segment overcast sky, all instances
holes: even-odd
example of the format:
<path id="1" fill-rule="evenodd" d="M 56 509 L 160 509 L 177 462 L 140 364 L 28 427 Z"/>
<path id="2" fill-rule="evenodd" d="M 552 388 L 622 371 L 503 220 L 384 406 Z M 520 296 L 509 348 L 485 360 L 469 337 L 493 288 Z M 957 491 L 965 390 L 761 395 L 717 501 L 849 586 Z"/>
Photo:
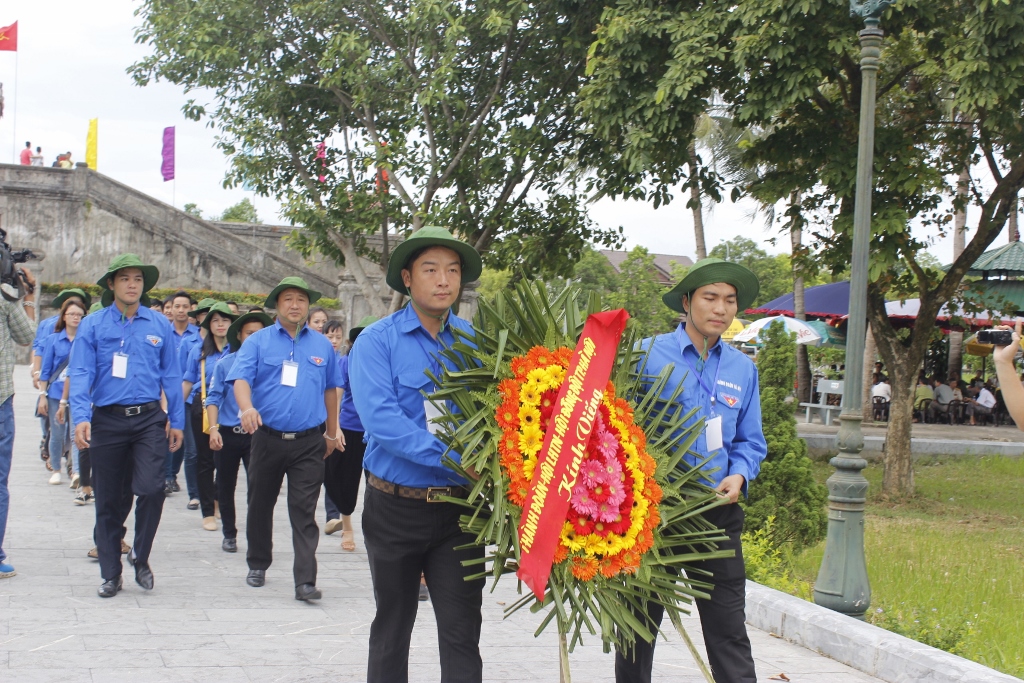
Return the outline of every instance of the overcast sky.
<path id="1" fill-rule="evenodd" d="M 205 214 L 217 214 L 248 195 L 254 202 L 263 222 L 279 222 L 277 202 L 235 189 L 226 191 L 221 185 L 227 166 L 226 158 L 214 147 L 215 132 L 204 124 L 186 121 L 180 111 L 186 99 L 178 87 L 163 83 L 137 88 L 124 70 L 148 51 L 134 42 L 134 27 L 139 23 L 133 13 L 138 3 L 130 0 L 7 0 L 0 7 L 0 27 L 19 21 L 19 48 L 15 83 L 16 54 L 0 51 L 0 76 L 7 102 L 5 115 L 0 121 L 0 161 L 11 161 L 27 140 L 43 148 L 46 165 L 50 165 L 58 152 L 72 151 L 74 161 L 83 161 L 88 119 L 99 117 L 98 171 L 180 208 L 189 201 L 198 204 Z M 602 226 L 624 226 L 629 248 L 639 243 L 656 253 L 693 256 L 695 252 L 691 216 L 682 200 L 656 210 L 642 203 L 602 201 L 590 207 L 591 217 Z M 740 234 L 758 242 L 769 252 L 789 251 L 788 237 L 780 240 L 777 248 L 764 241 L 778 235 L 765 230 L 763 217 L 750 218 L 751 203 L 731 204 L 727 201 L 705 216 L 708 248 Z M 160 174 L 162 129 L 172 125 L 177 127 L 176 182 L 163 182 Z M 936 243 L 930 250 L 944 263 L 952 259 L 951 239 Z"/>

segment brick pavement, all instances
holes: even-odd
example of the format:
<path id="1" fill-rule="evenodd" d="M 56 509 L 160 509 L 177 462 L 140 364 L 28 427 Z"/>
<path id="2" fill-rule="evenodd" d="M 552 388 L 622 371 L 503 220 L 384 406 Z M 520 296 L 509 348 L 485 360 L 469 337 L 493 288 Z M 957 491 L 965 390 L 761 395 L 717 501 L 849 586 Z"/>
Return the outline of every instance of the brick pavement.
<path id="1" fill-rule="evenodd" d="M 318 583 L 325 597 L 312 606 L 293 600 L 290 535 L 283 496 L 275 511 L 275 560 L 263 589 L 245 586 L 244 484 L 239 486 L 240 552 L 233 555 L 220 551 L 220 534 L 202 530 L 200 512 L 185 510 L 185 492 L 168 498 L 151 560 L 157 587 L 146 593 L 134 583 L 132 569 L 125 567 L 125 590 L 116 597 L 104 601 L 95 595 L 100 582 L 98 563 L 85 557 L 92 544 L 93 506 L 75 507 L 67 484 L 52 487 L 38 455 L 39 425 L 31 416 L 33 396 L 26 366 L 17 366 L 15 407 L 17 430 L 11 486 L 12 501 L 5 548 L 19 575 L 0 581 L 0 683 L 175 681 L 343 683 L 364 680 L 369 626 L 374 612 L 371 582 L 357 522 L 358 551 L 342 552 L 338 536 L 321 536 Z M 515 583 L 505 580 L 492 592 L 485 592 L 481 643 L 486 681 L 558 681 L 557 646 L 553 632 L 532 636 L 541 618 L 525 611 L 503 620 L 502 607 L 515 599 Z M 754 628 L 750 630 L 761 682 L 784 672 L 792 682 L 867 683 L 879 680 Z M 410 659 L 411 681 L 439 681 L 436 628 L 429 602 L 419 609 Z M 680 639 L 674 633 L 659 646 L 654 678 L 658 681 L 697 683 L 702 680 Z M 598 637 L 591 637 L 570 656 L 575 682 L 613 681 L 611 655 L 602 653 Z M 702 646 L 697 616 L 685 620 L 690 635 Z"/>

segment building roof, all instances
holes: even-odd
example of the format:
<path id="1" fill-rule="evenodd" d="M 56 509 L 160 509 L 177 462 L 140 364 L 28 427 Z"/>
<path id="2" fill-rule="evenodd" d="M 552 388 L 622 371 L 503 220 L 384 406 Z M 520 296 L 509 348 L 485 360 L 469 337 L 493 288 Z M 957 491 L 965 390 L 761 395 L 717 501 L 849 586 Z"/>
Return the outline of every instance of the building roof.
<path id="1" fill-rule="evenodd" d="M 1017 241 L 1012 241 L 1004 246 L 985 252 L 976 260 L 967 274 L 973 276 L 989 277 L 996 276 L 1024 276 L 1024 243 Z M 945 269 L 951 267 L 947 265 Z"/>
<path id="2" fill-rule="evenodd" d="M 694 262 L 689 256 L 680 255 L 652 254 L 658 278 L 660 284 L 668 285 L 675 284 L 672 277 L 672 271 L 673 263 L 686 267 L 692 266 Z M 624 251 L 600 250 L 601 254 L 605 256 L 616 271 L 620 273 L 622 264 L 628 257 L 630 252 Z"/>

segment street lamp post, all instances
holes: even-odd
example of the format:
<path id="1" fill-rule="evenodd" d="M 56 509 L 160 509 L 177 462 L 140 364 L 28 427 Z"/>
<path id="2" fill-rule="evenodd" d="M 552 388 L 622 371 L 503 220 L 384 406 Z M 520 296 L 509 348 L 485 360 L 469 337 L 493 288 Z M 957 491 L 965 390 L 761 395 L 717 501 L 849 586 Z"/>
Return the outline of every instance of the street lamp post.
<path id="1" fill-rule="evenodd" d="M 867 284 L 871 230 L 872 176 L 877 80 L 883 32 L 878 26 L 882 13 L 892 4 L 892 0 L 875 0 L 864 2 L 850 1 L 851 15 L 864 19 L 865 27 L 860 33 L 862 86 L 854 220 L 852 264 L 843 401 L 837 443 L 840 453 L 829 462 L 836 470 L 828 480 L 829 496 L 829 519 L 825 553 L 814 590 L 814 600 L 818 605 L 861 619 L 870 605 L 870 589 L 864 552 L 864 512 L 868 483 L 862 473 L 867 464 L 863 457 L 862 406 L 863 356 L 867 330 Z"/>

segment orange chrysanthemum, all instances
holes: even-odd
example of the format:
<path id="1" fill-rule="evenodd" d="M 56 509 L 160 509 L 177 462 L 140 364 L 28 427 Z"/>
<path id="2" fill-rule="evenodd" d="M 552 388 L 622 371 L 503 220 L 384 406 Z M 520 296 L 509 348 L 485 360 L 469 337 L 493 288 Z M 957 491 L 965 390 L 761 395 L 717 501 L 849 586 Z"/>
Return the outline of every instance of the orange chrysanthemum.
<path id="1" fill-rule="evenodd" d="M 498 409 L 495 414 L 496 421 L 503 430 L 518 429 L 519 425 L 518 412 L 519 409 L 518 402 L 514 400 L 506 400 Z"/>
<path id="2" fill-rule="evenodd" d="M 571 563 L 571 570 L 574 577 L 582 581 L 590 581 L 595 577 L 599 568 L 598 560 L 594 557 L 588 556 L 586 557 L 573 557 Z"/>
<path id="3" fill-rule="evenodd" d="M 598 562 L 601 575 L 607 578 L 611 578 L 621 571 L 621 565 L 619 555 L 614 555 L 616 556 L 606 557 Z"/>
<path id="4" fill-rule="evenodd" d="M 518 395 L 519 386 L 517 381 L 513 379 L 508 379 L 501 381 L 498 385 L 498 393 L 506 400 L 510 399 L 514 400 Z"/>
<path id="5" fill-rule="evenodd" d="M 553 559 L 553 564 L 559 564 L 565 561 L 568 557 L 569 553 L 569 549 L 563 544 L 559 544 L 556 548 L 555 553 Z"/>
<path id="6" fill-rule="evenodd" d="M 613 403 L 614 413 L 618 420 L 628 423 L 633 421 L 633 410 L 625 400 L 621 398 L 615 398 Z"/>

